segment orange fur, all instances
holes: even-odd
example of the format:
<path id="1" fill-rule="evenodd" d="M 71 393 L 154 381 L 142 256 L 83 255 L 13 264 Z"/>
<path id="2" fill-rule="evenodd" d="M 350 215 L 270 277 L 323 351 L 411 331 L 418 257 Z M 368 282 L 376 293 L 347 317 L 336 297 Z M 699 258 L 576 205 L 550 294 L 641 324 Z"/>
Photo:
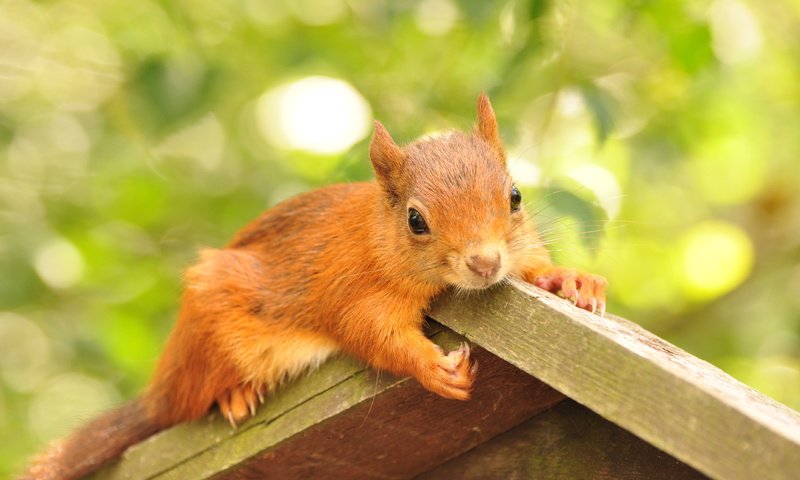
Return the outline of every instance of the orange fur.
<path id="1" fill-rule="evenodd" d="M 548 253 L 539 242 L 532 222 L 523 209 L 513 212 L 508 199 L 513 184 L 506 170 L 504 150 L 492 108 L 484 94 L 478 101 L 478 120 L 473 135 L 456 132 L 399 147 L 379 122 L 369 152 L 378 181 L 330 186 L 292 198 L 271 209 L 240 231 L 224 249 L 203 250 L 198 263 L 187 270 L 181 312 L 152 380 L 141 400 L 150 422 L 159 428 L 202 416 L 217 402 L 232 424 L 252 414 L 255 397 L 274 389 L 281 381 L 313 367 L 338 350 L 357 357 L 376 368 L 414 377 L 427 389 L 448 398 L 468 400 L 475 372 L 466 347 L 446 354 L 422 334 L 423 313 L 433 296 L 449 287 L 468 289 L 484 288 L 510 276 L 520 277 L 556 292 L 566 279 L 580 291 L 580 305 L 588 308 L 591 294 L 596 307 L 604 292 L 592 275 L 552 266 Z M 409 207 L 420 212 L 430 232 L 414 235 L 408 224 Z M 71 459 L 61 458 L 56 461 L 60 466 Z"/>

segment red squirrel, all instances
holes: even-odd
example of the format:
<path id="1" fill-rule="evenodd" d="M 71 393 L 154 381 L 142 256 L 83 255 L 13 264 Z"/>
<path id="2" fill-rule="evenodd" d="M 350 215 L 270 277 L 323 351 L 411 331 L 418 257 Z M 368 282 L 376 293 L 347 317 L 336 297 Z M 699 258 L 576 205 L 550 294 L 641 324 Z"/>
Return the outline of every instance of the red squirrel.
<path id="1" fill-rule="evenodd" d="M 521 194 L 510 177 L 495 115 L 488 98 L 481 94 L 477 104 L 477 123 L 471 135 L 456 131 L 400 147 L 377 120 L 369 154 L 377 180 L 370 182 L 333 185 L 296 196 L 270 209 L 235 235 L 226 248 L 201 250 L 199 262 L 187 270 L 180 314 L 149 385 L 140 397 L 92 421 L 51 448 L 22 478 L 67 480 L 82 477 L 112 460 L 129 446 L 169 426 L 204 416 L 215 404 L 233 426 L 254 414 L 257 403 L 285 380 L 318 365 L 335 352 L 343 352 L 363 360 L 374 368 L 414 378 L 426 389 L 448 399 L 468 400 L 477 370 L 465 345 L 447 354 L 423 335 L 424 313 L 433 297 L 447 288 L 482 289 L 514 276 L 570 299 L 580 307 L 601 314 L 605 311 L 605 278 L 553 264 L 523 206 Z"/>

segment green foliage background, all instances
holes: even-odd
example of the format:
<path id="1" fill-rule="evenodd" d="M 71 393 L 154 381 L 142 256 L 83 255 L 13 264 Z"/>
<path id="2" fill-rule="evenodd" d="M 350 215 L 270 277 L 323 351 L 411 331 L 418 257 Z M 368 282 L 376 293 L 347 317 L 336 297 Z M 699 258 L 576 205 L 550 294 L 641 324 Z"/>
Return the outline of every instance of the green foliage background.
<path id="1" fill-rule="evenodd" d="M 610 310 L 633 320 L 794 408 L 800 408 L 800 135 L 800 2 L 795 1 L 697 0 L 517 1 L 221 0 L 54 1 L 0 0 L 0 413 L 0 477 L 12 473 L 31 453 L 98 411 L 135 394 L 144 386 L 175 316 L 182 272 L 200 246 L 219 246 L 260 211 L 292 193 L 330 183 L 370 178 L 366 136 L 345 153 L 326 155 L 276 147 L 260 137 L 254 112 L 257 99 L 274 87 L 315 74 L 336 78 L 352 84 L 399 141 L 446 128 L 470 128 L 478 91 L 490 93 L 516 171 L 530 177 L 523 185 L 528 208 L 537 211 L 557 261 L 602 273 L 610 279 Z M 163 148 L 183 131 L 190 146 Z"/>

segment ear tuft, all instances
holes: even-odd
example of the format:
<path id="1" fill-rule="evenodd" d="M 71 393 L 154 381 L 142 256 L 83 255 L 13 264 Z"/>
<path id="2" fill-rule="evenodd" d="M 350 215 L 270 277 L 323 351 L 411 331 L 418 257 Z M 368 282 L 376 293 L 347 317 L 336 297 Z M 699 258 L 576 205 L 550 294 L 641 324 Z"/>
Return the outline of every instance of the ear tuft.
<path id="1" fill-rule="evenodd" d="M 501 139 L 497 122 L 494 111 L 487 95 L 483 92 L 478 96 L 477 107 L 477 123 L 475 131 L 478 136 L 487 142 L 490 146 L 499 156 L 502 162 L 505 163 L 506 156 L 504 147 Z"/>
<path id="2" fill-rule="evenodd" d="M 369 152 L 370 157 L 378 182 L 390 196 L 390 200 L 396 199 L 402 186 L 402 179 L 405 177 L 404 170 L 406 155 L 402 148 L 396 144 L 394 140 L 386 129 L 380 122 L 376 120 L 374 134 L 370 145 Z"/>

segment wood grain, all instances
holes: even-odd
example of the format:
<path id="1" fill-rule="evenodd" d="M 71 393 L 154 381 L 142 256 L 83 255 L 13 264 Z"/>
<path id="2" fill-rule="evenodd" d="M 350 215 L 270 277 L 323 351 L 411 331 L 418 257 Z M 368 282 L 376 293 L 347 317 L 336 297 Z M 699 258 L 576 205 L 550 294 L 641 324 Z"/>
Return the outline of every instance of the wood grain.
<path id="1" fill-rule="evenodd" d="M 259 411 L 255 418 L 233 431 L 217 415 L 177 426 L 130 449 L 119 463 L 97 474 L 94 478 L 122 479 L 283 478 L 402 478 L 429 471 L 469 450 L 465 456 L 449 463 L 468 462 L 504 443 L 484 442 L 564 398 L 540 380 L 664 452 L 714 478 L 737 479 L 761 478 L 794 479 L 800 471 L 800 414 L 743 385 L 716 368 L 692 356 L 626 320 L 611 316 L 602 318 L 573 307 L 568 302 L 524 284 L 515 283 L 481 293 L 442 296 L 431 308 L 430 316 L 483 348 L 476 351 L 482 362 L 473 401 L 464 403 L 444 400 L 422 391 L 413 380 L 379 376 L 352 359 L 336 358 L 317 372 L 283 387 Z M 529 453 L 527 459 L 545 473 L 567 461 L 555 454 L 555 446 L 550 454 Z M 463 338 L 444 328 L 434 339 L 447 349 L 455 347 Z M 607 443 L 601 433 L 606 426 L 588 422 L 584 434 L 595 443 Z M 605 471 L 618 472 L 625 456 L 602 457 Z M 507 440 L 513 444 L 534 434 L 529 432 Z M 674 465 L 674 460 L 658 456 L 651 461 Z M 586 443 L 576 451 L 588 452 Z"/>
<path id="2" fill-rule="evenodd" d="M 458 299 L 443 297 L 431 308 L 431 317 L 650 443 L 712 477 L 731 479 L 769 478 L 774 479 L 795 479 L 800 471 L 800 414 L 749 388 L 710 364 L 694 357 L 626 320 L 608 315 L 603 318 L 578 309 L 562 299 L 525 284 L 515 282 L 510 286 L 497 288 Z"/>
<path id="3" fill-rule="evenodd" d="M 473 354 L 481 366 L 481 381 L 469 402 L 446 400 L 425 391 L 414 381 L 405 381 L 318 424 L 266 451 L 244 465 L 218 477 L 227 480 L 275 479 L 288 480 L 316 478 L 335 479 L 406 479 L 426 471 L 484 442 L 563 400 L 563 396 L 485 350 L 480 349 Z"/>
<path id="4" fill-rule="evenodd" d="M 351 360 L 336 359 L 314 374 L 285 387 L 262 408 L 254 419 L 234 431 L 218 416 L 175 427 L 131 449 L 119 463 L 95 475 L 99 479 L 146 479 L 261 478 L 406 478 L 423 472 L 479 444 L 563 400 L 564 396 L 483 349 L 476 348 L 473 355 L 480 363 L 478 382 L 470 402 L 446 400 L 425 391 L 413 380 L 380 375 Z M 464 339 L 440 327 L 433 340 L 446 349 L 454 349 Z"/>
<path id="5" fill-rule="evenodd" d="M 606 480 L 646 479 L 651 480 L 690 480 L 707 478 L 702 474 L 571 400 L 567 400 L 543 413 L 418 477 L 417 480 L 480 480 L 501 479 L 505 480 L 526 479 L 572 480 L 579 479 Z"/>
<path id="6" fill-rule="evenodd" d="M 326 363 L 313 374 L 286 384 L 258 409 L 255 417 L 235 430 L 216 412 L 194 422 L 177 425 L 129 448 L 118 462 L 94 474 L 90 479 L 134 480 L 155 478 L 185 462 L 189 462 L 207 452 L 218 449 L 220 445 L 230 440 L 248 435 L 249 430 L 257 426 L 278 421 L 289 412 L 304 404 L 318 395 L 360 375 L 364 370 L 364 366 L 353 359 L 342 357 L 337 357 Z M 242 457 L 246 458 L 246 452 L 242 452 Z M 253 453 L 259 452 L 257 446 Z"/>

